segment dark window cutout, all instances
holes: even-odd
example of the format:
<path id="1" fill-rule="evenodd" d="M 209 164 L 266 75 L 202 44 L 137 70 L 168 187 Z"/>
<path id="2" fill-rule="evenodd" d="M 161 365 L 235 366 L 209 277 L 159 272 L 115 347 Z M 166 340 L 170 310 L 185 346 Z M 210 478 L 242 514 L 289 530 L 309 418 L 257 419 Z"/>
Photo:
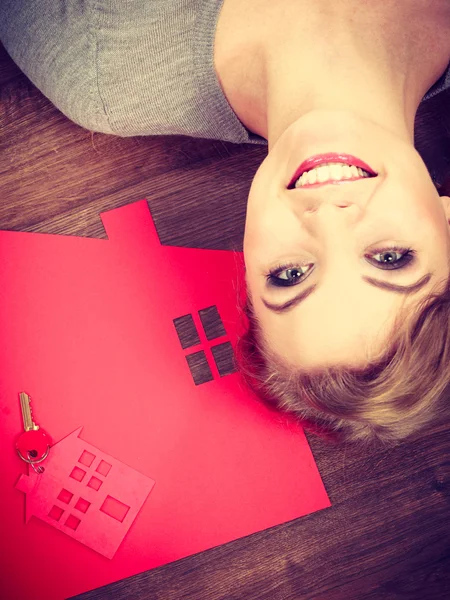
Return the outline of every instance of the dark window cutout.
<path id="1" fill-rule="evenodd" d="M 75 466 L 71 473 L 70 472 L 70 477 L 74 479 L 79 482 L 81 482 L 86 474 L 86 471 L 76 466 Z"/>
<path id="2" fill-rule="evenodd" d="M 99 510 L 120 522 L 123 522 L 130 509 L 130 507 L 118 500 L 108 495 Z"/>
<path id="3" fill-rule="evenodd" d="M 92 464 L 96 457 L 95 455 L 85 450 L 84 450 L 78 461 L 80 463 L 89 468 Z"/>
<path id="4" fill-rule="evenodd" d="M 91 503 L 84 499 L 80 497 L 77 501 L 75 505 L 75 509 L 76 509 L 83 513 L 86 513 Z"/>
<path id="5" fill-rule="evenodd" d="M 210 347 L 218 370 L 221 377 L 231 374 L 236 372 L 236 368 L 234 360 L 234 355 L 232 346 L 230 342 L 227 342 Z"/>
<path id="6" fill-rule="evenodd" d="M 69 504 L 73 497 L 73 493 L 65 489 L 62 489 L 57 498 L 62 502 L 66 504 Z"/>
<path id="7" fill-rule="evenodd" d="M 102 485 L 103 483 L 101 480 L 94 476 L 92 477 L 91 477 L 87 484 L 87 486 L 96 491 L 98 491 Z"/>
<path id="8" fill-rule="evenodd" d="M 96 472 L 105 477 L 107 476 L 112 466 L 112 465 L 103 460 L 102 459 L 96 469 Z"/>
<path id="9" fill-rule="evenodd" d="M 187 314 L 187 315 L 174 319 L 174 325 L 176 329 L 182 348 L 184 349 L 200 344 L 200 340 L 191 314 Z"/>
<path id="10" fill-rule="evenodd" d="M 226 335 L 226 332 L 216 306 L 212 306 L 207 308 L 206 308 L 199 311 L 199 315 L 208 340 L 212 340 Z"/>
<path id="11" fill-rule="evenodd" d="M 208 364 L 206 356 L 203 350 L 192 354 L 187 355 L 186 357 L 195 385 L 199 385 L 213 380 L 213 376 L 210 368 Z"/>
<path id="12" fill-rule="evenodd" d="M 75 531 L 78 527 L 81 522 L 81 520 L 74 516 L 75 515 L 70 514 L 65 522 L 65 525 L 71 529 Z"/>
<path id="13" fill-rule="evenodd" d="M 59 521 L 64 512 L 64 510 L 59 507 L 55 505 L 51 508 L 51 509 L 48 516 L 53 519 L 57 521 Z"/>

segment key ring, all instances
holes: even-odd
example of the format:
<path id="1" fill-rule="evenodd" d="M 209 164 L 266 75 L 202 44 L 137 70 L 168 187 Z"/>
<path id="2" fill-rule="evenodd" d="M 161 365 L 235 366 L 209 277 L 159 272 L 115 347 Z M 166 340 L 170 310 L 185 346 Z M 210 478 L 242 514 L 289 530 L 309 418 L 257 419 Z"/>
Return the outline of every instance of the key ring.
<path id="1" fill-rule="evenodd" d="M 17 452 L 19 457 L 25 462 L 32 465 L 40 463 L 46 459 L 50 451 L 50 445 L 48 445 L 46 450 L 43 456 L 39 459 L 35 460 L 31 457 L 32 458 L 25 458 L 21 453 L 19 449 L 17 447 L 16 450 Z M 28 455 L 30 456 L 30 454 L 28 451 Z"/>
<path id="2" fill-rule="evenodd" d="M 39 465 L 37 466 L 33 463 L 31 463 L 31 466 L 33 470 L 34 470 L 37 475 L 42 475 L 40 474 L 44 473 L 45 469 L 43 466 Z"/>

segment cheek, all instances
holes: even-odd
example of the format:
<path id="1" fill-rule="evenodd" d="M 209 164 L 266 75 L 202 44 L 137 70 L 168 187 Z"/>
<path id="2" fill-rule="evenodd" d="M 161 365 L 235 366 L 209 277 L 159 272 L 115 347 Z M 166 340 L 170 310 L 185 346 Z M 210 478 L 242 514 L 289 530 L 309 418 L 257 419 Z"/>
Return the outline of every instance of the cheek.
<path id="1" fill-rule="evenodd" d="M 250 188 L 249 197 L 249 202 L 253 196 L 258 197 L 264 196 L 270 188 L 275 176 L 275 166 L 273 157 L 269 154 L 260 165 L 255 174 Z"/>
<path id="2" fill-rule="evenodd" d="M 295 216 L 285 203 L 274 195 L 266 194 L 262 198 L 252 196 L 248 203 L 244 236 L 244 253 L 253 250 L 270 255 L 281 252 L 292 251 L 301 236 L 301 228 Z"/>
<path id="3" fill-rule="evenodd" d="M 404 230 L 418 237 L 432 234 L 447 225 L 447 221 L 442 201 L 428 175 L 420 177 L 417 173 L 408 178 L 391 177 L 383 191 L 382 211 L 390 216 L 392 223 L 401 225 Z"/>
<path id="4" fill-rule="evenodd" d="M 418 238 L 423 239 L 425 243 L 432 246 L 430 250 L 437 245 L 447 245 L 449 234 L 449 224 L 443 208 L 439 201 L 434 201 L 417 203 L 412 212 L 410 219 L 414 218 L 414 222 L 411 224 L 411 228 L 416 232 Z"/>
<path id="5" fill-rule="evenodd" d="M 282 263 L 294 261 L 304 256 L 306 242 L 298 227 L 296 228 L 292 219 L 286 219 L 284 215 L 277 214 L 275 210 L 267 213 L 267 218 L 258 217 L 247 222 L 243 244 L 245 263 L 252 268 L 256 265 L 259 271 L 264 273 L 270 268 L 274 267 L 276 263 Z"/>
<path id="6" fill-rule="evenodd" d="M 258 277 L 255 271 L 246 263 L 246 272 L 245 276 L 246 292 L 246 296 L 253 304 L 259 300 L 260 292 L 260 287 L 258 284 Z"/>

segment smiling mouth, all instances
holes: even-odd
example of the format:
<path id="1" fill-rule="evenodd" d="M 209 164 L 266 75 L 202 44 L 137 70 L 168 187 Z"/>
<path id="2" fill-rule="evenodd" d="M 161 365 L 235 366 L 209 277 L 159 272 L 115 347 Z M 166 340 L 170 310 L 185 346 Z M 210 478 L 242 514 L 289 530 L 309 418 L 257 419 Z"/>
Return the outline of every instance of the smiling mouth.
<path id="1" fill-rule="evenodd" d="M 341 184 L 368 178 L 376 177 L 377 175 L 370 167 L 355 157 L 348 155 L 333 153 L 334 154 L 320 155 L 313 157 L 302 163 L 295 173 L 287 189 L 302 188 L 311 188 L 329 184 Z"/>

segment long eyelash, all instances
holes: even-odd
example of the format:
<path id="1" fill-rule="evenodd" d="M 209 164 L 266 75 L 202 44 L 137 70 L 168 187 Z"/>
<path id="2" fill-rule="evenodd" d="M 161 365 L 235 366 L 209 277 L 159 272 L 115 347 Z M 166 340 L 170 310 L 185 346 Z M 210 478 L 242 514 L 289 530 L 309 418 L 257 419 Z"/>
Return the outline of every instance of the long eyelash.
<path id="1" fill-rule="evenodd" d="M 365 257 L 368 262 L 377 268 L 385 270 L 395 270 L 407 267 L 412 264 L 416 256 L 416 252 L 410 248 L 404 248 L 397 246 L 390 246 L 392 247 L 387 247 L 375 249 L 371 249 L 371 253 L 366 253 Z M 402 255 L 400 259 L 394 263 L 390 264 L 379 263 L 372 258 L 373 255 L 386 253 L 387 252 L 397 252 Z"/>
<path id="2" fill-rule="evenodd" d="M 266 276 L 266 280 L 270 280 L 274 277 L 276 277 L 280 273 L 285 270 L 288 269 L 298 268 L 299 266 L 303 266 L 305 265 L 300 265 L 297 263 L 288 263 L 284 264 L 280 264 L 275 267 L 276 268 L 271 269 L 269 273 Z"/>
<path id="3" fill-rule="evenodd" d="M 300 263 L 288 263 L 284 264 L 281 264 L 274 268 L 270 272 L 266 277 L 267 284 L 270 286 L 279 287 L 290 287 L 299 284 L 309 276 L 311 270 L 300 277 L 294 280 L 284 280 L 279 278 L 278 275 L 282 272 L 287 269 L 297 269 L 306 266 Z"/>
<path id="4" fill-rule="evenodd" d="M 371 249 L 371 254 L 374 254 L 388 252 L 392 251 L 401 253 L 407 255 L 415 255 L 415 251 L 413 250 L 414 249 L 397 246 L 393 246 L 383 247 Z"/>

